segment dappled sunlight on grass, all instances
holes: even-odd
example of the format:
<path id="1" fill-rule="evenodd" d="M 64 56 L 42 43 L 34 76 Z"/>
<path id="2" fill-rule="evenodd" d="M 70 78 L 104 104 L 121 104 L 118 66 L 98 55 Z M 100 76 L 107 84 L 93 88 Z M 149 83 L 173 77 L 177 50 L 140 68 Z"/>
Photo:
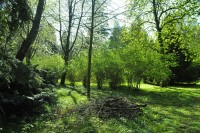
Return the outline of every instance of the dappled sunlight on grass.
<path id="1" fill-rule="evenodd" d="M 147 104 L 147 107 L 143 108 L 143 115 L 133 119 L 121 118 L 100 119 L 96 116 L 92 116 L 86 113 L 85 115 L 75 111 L 77 107 L 84 106 L 89 102 L 86 96 L 86 89 L 83 87 L 77 84 L 76 87 L 60 87 L 56 89 L 55 94 L 57 98 L 57 105 L 54 107 L 47 113 L 33 121 L 29 124 L 22 125 L 22 131 L 27 132 L 39 133 L 42 132 L 46 133 L 51 132 L 83 133 L 93 132 L 94 133 L 113 133 L 111 132 L 130 133 L 134 132 L 143 133 L 152 133 L 156 132 L 160 133 L 167 132 L 189 132 L 193 133 L 200 132 L 200 90 L 199 86 L 185 87 L 178 86 L 168 87 L 163 87 L 163 88 L 156 86 L 144 84 L 141 85 L 141 89 L 136 91 L 124 86 L 120 87 L 116 90 L 111 90 L 105 86 L 102 90 L 98 90 L 94 84 L 91 88 L 91 93 L 92 99 L 102 99 L 103 97 L 114 96 L 124 97 L 130 100 L 139 104 Z"/>
<path id="2" fill-rule="evenodd" d="M 200 130 L 200 90 L 197 85 L 196 89 L 194 86 L 192 88 L 186 87 L 166 87 L 164 88 L 156 87 L 149 85 L 144 85 L 142 89 L 136 94 L 134 95 L 135 99 L 136 99 L 142 102 L 144 96 L 145 100 L 148 105 L 148 107 L 144 109 L 146 115 L 148 119 L 147 120 L 149 124 L 151 124 L 152 129 L 156 132 L 199 132 Z"/>
<path id="3" fill-rule="evenodd" d="M 59 88 L 56 92 L 56 97 L 58 97 L 58 106 L 62 106 L 62 108 L 67 107 L 65 108 L 72 106 L 76 106 L 76 104 L 80 104 L 85 102 L 87 101 L 87 97 L 79 93 L 74 89 L 66 88 Z"/>

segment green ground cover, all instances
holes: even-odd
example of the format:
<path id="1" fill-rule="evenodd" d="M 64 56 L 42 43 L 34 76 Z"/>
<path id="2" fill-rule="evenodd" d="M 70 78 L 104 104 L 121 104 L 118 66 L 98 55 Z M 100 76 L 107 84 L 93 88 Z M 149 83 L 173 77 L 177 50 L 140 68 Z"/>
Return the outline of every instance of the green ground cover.
<path id="1" fill-rule="evenodd" d="M 165 132 L 170 133 L 196 133 L 200 132 L 200 85 L 191 86 L 167 87 L 163 88 L 151 85 L 143 84 L 142 83 L 140 91 L 135 91 L 131 89 L 124 87 L 119 88 L 115 91 L 111 91 L 110 89 L 105 87 L 102 91 L 98 90 L 94 87 L 92 88 L 91 95 L 93 99 L 100 99 L 104 97 L 111 96 L 116 96 L 125 97 L 131 101 L 135 102 L 139 104 L 147 104 L 147 107 L 143 108 L 143 115 L 138 117 L 134 119 L 120 118 L 105 119 L 101 119 L 97 117 L 86 114 L 85 115 L 73 112 L 77 106 L 82 106 L 88 102 L 86 95 L 86 89 L 78 86 L 74 88 L 66 87 L 67 88 L 59 87 L 55 90 L 55 94 L 58 100 L 57 104 L 53 107 L 46 107 L 47 113 L 42 114 L 41 116 L 31 120 L 30 122 L 25 121 L 19 125 L 9 125 L 11 126 L 4 131 L 10 132 L 15 130 L 15 132 L 40 133 L 81 133 L 134 133 L 132 132 L 141 133 L 161 133 Z"/>

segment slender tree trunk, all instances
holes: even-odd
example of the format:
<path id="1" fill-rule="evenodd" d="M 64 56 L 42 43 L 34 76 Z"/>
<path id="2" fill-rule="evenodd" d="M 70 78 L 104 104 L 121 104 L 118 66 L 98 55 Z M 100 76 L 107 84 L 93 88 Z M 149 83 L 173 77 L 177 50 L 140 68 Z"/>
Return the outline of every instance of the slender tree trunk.
<path id="1" fill-rule="evenodd" d="M 33 25 L 30 31 L 27 36 L 27 38 L 23 41 L 19 50 L 17 53 L 16 58 L 20 60 L 21 61 L 23 61 L 27 52 L 31 46 L 34 42 L 37 36 L 39 29 L 41 19 L 44 8 L 45 2 L 45 0 L 39 0 L 37 7 L 37 9 L 35 17 L 33 21 Z"/>
<path id="2" fill-rule="evenodd" d="M 91 69 L 92 63 L 91 65 L 92 55 L 92 50 L 93 40 L 94 26 L 94 22 L 95 8 L 95 1 L 97 0 L 92 0 L 92 11 L 91 18 L 92 16 L 91 20 L 91 24 L 90 35 L 90 41 L 88 55 L 88 70 L 87 83 L 88 87 L 87 85 L 87 96 L 90 100 L 90 91 L 91 87 L 90 89 L 91 75 Z"/>
<path id="3" fill-rule="evenodd" d="M 64 70 L 65 69 L 63 73 L 62 74 L 61 80 L 60 84 L 63 85 L 65 85 L 65 80 L 67 75 L 67 71 L 66 69 L 68 66 L 70 59 L 70 53 L 72 50 L 75 44 L 77 39 L 80 26 L 81 20 L 82 20 L 83 12 L 83 11 L 85 0 L 83 0 L 81 8 L 81 15 L 79 19 L 78 26 L 76 32 L 74 41 L 71 43 L 70 40 L 71 34 L 71 30 L 73 25 L 72 24 L 74 11 L 75 9 L 75 3 L 73 7 L 73 2 L 72 0 L 68 0 L 68 5 L 69 13 L 68 11 L 69 21 L 67 34 L 66 47 L 65 49 L 62 43 L 64 42 L 61 42 L 61 44 L 65 54 L 64 61 L 65 59 L 65 66 Z M 62 27 L 60 15 L 59 14 L 60 28 L 61 26 L 60 33 L 60 40 L 62 40 L 61 33 Z M 59 3 L 59 11 L 61 14 L 60 9 L 60 0 Z M 71 46 L 69 45 L 71 44 Z"/>
<path id="4" fill-rule="evenodd" d="M 71 30 L 72 26 L 73 12 L 72 2 L 73 2 L 72 0 L 68 0 L 68 5 L 69 13 L 68 11 L 69 21 L 67 35 L 66 45 L 65 54 L 64 61 L 65 59 L 65 69 L 63 73 L 62 74 L 61 80 L 60 84 L 63 85 L 65 85 L 65 80 L 67 75 L 67 71 L 66 69 L 68 66 L 70 51 L 70 42 Z"/>
<path id="5" fill-rule="evenodd" d="M 65 69 L 61 76 L 61 80 L 60 85 L 65 85 L 65 80 L 67 75 L 67 71 Z M 65 67 L 66 69 L 66 64 Z"/>
<path id="6" fill-rule="evenodd" d="M 162 36 L 162 30 L 158 30 L 157 33 L 158 31 L 158 39 L 160 46 L 160 53 L 163 54 L 164 54 L 164 48 Z"/>
<path id="7" fill-rule="evenodd" d="M 67 74 L 67 70 L 66 70 L 68 66 L 69 62 L 69 55 L 64 59 L 65 61 L 65 65 L 63 73 L 62 73 L 60 85 L 65 85 L 65 82 Z"/>

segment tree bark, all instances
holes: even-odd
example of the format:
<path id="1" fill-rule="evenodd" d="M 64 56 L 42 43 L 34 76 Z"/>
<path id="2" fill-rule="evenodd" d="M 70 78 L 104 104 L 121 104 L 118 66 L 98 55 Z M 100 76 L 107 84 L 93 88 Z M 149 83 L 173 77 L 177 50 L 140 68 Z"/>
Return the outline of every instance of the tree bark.
<path id="1" fill-rule="evenodd" d="M 22 43 L 20 48 L 17 53 L 16 58 L 20 60 L 21 61 L 23 61 L 27 52 L 31 46 L 34 42 L 37 36 L 39 29 L 41 19 L 45 4 L 45 0 L 39 0 L 37 7 L 37 9 L 35 17 L 33 21 L 33 24 L 31 29 L 27 36 L 27 37 Z"/>
<path id="2" fill-rule="evenodd" d="M 66 46 L 64 59 L 65 63 L 65 68 L 67 68 L 69 60 L 70 50 L 70 42 L 71 30 L 72 26 L 73 12 L 72 7 L 73 9 L 72 5 L 73 1 L 69 0 L 68 1 L 68 7 L 69 11 L 68 13 L 69 21 L 67 35 Z M 65 71 L 62 73 L 61 81 L 60 84 L 63 85 L 65 85 L 65 81 L 67 74 L 67 70 L 63 70 Z"/>
<path id="3" fill-rule="evenodd" d="M 65 69 L 63 73 L 62 73 L 60 85 L 65 85 L 65 81 L 67 73 Z"/>
<path id="4" fill-rule="evenodd" d="M 162 29 L 160 25 L 160 18 L 158 14 L 158 11 L 156 5 L 156 0 L 153 0 L 152 5 L 153 3 L 153 10 L 154 18 L 156 26 L 156 28 L 158 35 L 157 35 L 160 46 L 160 53 L 163 54 L 164 54 L 164 49 L 162 37 Z"/>
<path id="5" fill-rule="evenodd" d="M 91 65 L 92 55 L 92 50 L 93 40 L 94 26 L 94 22 L 95 8 L 95 1 L 97 0 L 92 0 L 92 11 L 91 18 L 92 16 L 91 21 L 90 36 L 89 50 L 88 53 L 88 70 L 87 83 L 88 87 L 87 85 L 87 96 L 90 100 L 90 88 L 91 90 L 90 86 L 91 74 L 91 69 L 92 63 Z"/>
<path id="6" fill-rule="evenodd" d="M 70 53 L 72 50 L 76 42 L 80 26 L 81 21 L 82 20 L 83 12 L 83 11 L 85 0 L 83 0 L 81 8 L 81 15 L 79 19 L 78 26 L 76 32 L 74 41 L 71 43 L 70 40 L 71 35 L 71 31 L 73 24 L 72 25 L 73 17 L 75 16 L 73 16 L 75 9 L 75 3 L 73 7 L 73 2 L 72 0 L 68 0 L 68 7 L 69 11 L 68 13 L 69 19 L 68 17 L 69 21 L 67 34 L 66 45 L 66 46 L 65 50 L 63 44 L 61 44 L 64 52 L 65 54 L 64 58 L 65 64 L 65 69 L 63 73 L 62 74 L 61 80 L 60 84 L 63 85 L 65 85 L 65 80 L 67 75 L 67 71 L 66 69 L 68 66 L 70 59 Z M 60 33 L 60 37 L 61 39 L 59 40 L 62 40 L 61 34 L 61 30 Z M 61 20 L 59 15 L 60 23 L 60 27 L 61 25 Z M 60 6 L 59 7 L 59 13 L 60 11 Z M 59 0 L 59 5 L 60 5 L 60 1 Z M 69 45 L 71 44 L 71 46 Z"/>

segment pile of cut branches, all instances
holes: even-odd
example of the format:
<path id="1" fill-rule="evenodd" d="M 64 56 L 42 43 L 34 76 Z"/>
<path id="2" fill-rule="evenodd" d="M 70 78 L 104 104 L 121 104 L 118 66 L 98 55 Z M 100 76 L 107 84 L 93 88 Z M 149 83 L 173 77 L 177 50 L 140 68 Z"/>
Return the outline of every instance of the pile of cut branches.
<path id="1" fill-rule="evenodd" d="M 91 102 L 91 103 L 86 106 L 79 108 L 79 111 L 83 113 L 88 113 L 96 115 L 100 118 L 118 118 L 122 117 L 129 118 L 129 119 L 134 118 L 140 114 L 142 114 L 142 107 L 146 107 L 146 105 L 138 105 L 130 101 L 125 98 L 119 97 L 108 97 L 100 100 L 95 100 Z"/>

